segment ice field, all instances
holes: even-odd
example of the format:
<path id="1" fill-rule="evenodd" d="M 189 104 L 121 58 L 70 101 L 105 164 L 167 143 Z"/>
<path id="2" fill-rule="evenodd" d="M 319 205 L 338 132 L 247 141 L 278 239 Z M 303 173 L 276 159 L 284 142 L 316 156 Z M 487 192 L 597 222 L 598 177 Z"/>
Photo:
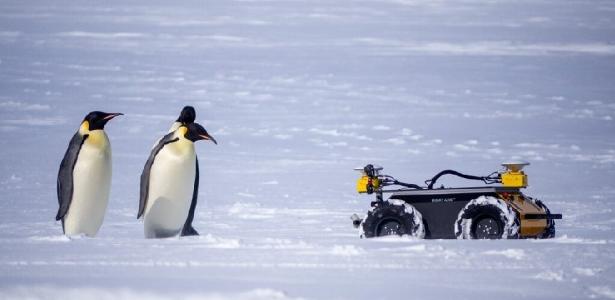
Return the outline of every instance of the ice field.
<path id="1" fill-rule="evenodd" d="M 410 0 L 354 1 L 5 1 L 0 1 L 0 299 L 562 299 L 615 299 L 615 1 L 417 1 Z M 563 213 L 563 219 L 556 222 L 556 238 L 548 240 L 418 240 L 403 238 L 360 239 L 349 218 L 354 213 L 364 215 L 374 197 L 356 194 L 355 187 L 359 174 L 352 169 L 372 162 L 402 181 L 420 184 L 445 168 L 476 175 L 488 175 L 509 160 L 527 160 L 530 186 L 524 193 L 543 200 L 554 213 Z M 194 223 L 201 236 L 152 240 L 144 239 L 142 221 L 136 219 L 139 200 L 139 177 L 153 143 L 166 132 L 184 105 L 194 105 L 198 120 L 220 143 L 197 142 L 201 176 L 198 206 Z M 98 237 L 66 239 L 54 217 L 57 211 L 56 178 L 62 155 L 85 114 L 93 110 L 125 113 L 106 124 L 113 151 L 113 174 L 109 207 Z M 481 185 L 446 177 L 442 182 L 447 186 Z"/>

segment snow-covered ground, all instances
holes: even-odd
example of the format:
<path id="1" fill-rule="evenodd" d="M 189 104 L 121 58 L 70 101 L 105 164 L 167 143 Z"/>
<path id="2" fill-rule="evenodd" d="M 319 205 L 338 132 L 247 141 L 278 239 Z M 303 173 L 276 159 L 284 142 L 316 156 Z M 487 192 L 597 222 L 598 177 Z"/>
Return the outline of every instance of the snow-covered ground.
<path id="1" fill-rule="evenodd" d="M 409 0 L 355 1 L 1 1 L 0 12 L 0 298 L 113 299 L 145 298 L 160 299 L 487 299 L 564 299 L 615 298 L 615 3 L 611 1 L 413 1 Z M 371 163 L 383 165 L 387 173 L 416 184 L 447 168 L 484 176 L 499 169 L 499 163 L 513 159 L 530 160 L 528 194 L 544 200 L 552 211 L 562 213 L 555 239 L 496 241 L 418 240 L 403 238 L 360 240 L 348 216 L 366 212 L 372 197 L 355 194 L 356 167 Z M 201 167 L 200 201 L 194 223 L 202 236 L 145 241 L 141 222 L 136 220 L 139 176 L 153 142 L 165 132 L 184 104 L 195 105 L 198 119 L 219 142 L 218 146 L 200 141 L 197 146 Z M 57 205 L 55 181 L 59 164 L 69 140 L 85 114 L 93 109 L 127 114 L 108 123 L 107 130 L 114 151 L 112 190 L 106 220 L 97 238 L 63 238 L 60 224 L 54 221 Z M 446 185 L 475 184 L 446 179 Z"/>

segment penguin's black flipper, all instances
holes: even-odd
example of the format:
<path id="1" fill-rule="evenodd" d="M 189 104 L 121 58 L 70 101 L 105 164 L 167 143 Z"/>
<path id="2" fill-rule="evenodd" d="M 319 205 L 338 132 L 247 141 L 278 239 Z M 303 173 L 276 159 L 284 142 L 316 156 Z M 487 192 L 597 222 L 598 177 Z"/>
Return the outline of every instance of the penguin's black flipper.
<path id="1" fill-rule="evenodd" d="M 145 165 L 140 178 L 140 197 L 139 208 L 137 218 L 138 220 L 144 214 L 147 203 L 149 188 L 150 171 L 156 156 L 163 148 L 167 144 L 175 142 L 179 140 L 179 138 L 173 138 L 174 133 L 172 132 L 164 136 L 158 143 L 151 151 L 150 155 Z"/>
<path id="2" fill-rule="evenodd" d="M 74 185 L 73 184 L 73 171 L 79 155 L 80 150 L 83 144 L 88 137 L 88 135 L 81 135 L 78 131 L 71 139 L 68 147 L 61 163 L 57 180 L 57 192 L 59 207 L 56 217 L 56 221 L 64 218 L 70 206 L 73 194 Z"/>
<path id="3" fill-rule="evenodd" d="M 190 236 L 199 235 L 199 233 L 193 228 L 192 223 L 194 216 L 198 196 L 199 180 L 199 171 L 198 156 L 196 159 L 196 170 L 192 201 L 187 218 L 182 230 L 181 236 Z"/>

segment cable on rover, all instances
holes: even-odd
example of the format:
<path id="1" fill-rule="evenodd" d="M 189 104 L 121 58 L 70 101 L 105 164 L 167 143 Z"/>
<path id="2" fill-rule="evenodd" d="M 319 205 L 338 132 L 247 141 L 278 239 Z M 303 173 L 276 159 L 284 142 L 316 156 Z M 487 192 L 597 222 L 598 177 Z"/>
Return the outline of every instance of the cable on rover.
<path id="1" fill-rule="evenodd" d="M 383 179 L 382 183 L 383 183 L 384 186 L 391 185 L 397 185 L 409 188 L 416 189 L 422 189 L 424 188 L 415 184 L 412 184 L 399 181 L 393 177 L 388 175 L 382 175 Z"/>
<path id="2" fill-rule="evenodd" d="M 454 175 L 465 179 L 482 181 L 486 184 L 492 184 L 501 182 L 500 176 L 498 172 L 494 172 L 487 176 L 477 176 L 469 175 L 458 172 L 454 170 L 445 170 L 440 172 L 431 179 L 425 181 L 426 186 L 427 184 L 427 189 L 432 189 L 437 180 L 442 176 L 447 175 Z"/>

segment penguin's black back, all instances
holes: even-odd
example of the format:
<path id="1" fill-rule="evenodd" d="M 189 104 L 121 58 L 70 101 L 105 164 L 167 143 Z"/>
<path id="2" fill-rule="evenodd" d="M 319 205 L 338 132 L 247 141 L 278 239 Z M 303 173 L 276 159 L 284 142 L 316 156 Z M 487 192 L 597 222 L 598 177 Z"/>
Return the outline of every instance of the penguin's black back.
<path id="1" fill-rule="evenodd" d="M 185 124 L 189 124 L 194 123 L 196 117 L 196 113 L 194 108 L 191 106 L 185 106 L 180 113 L 180 115 L 176 121 Z"/>
<path id="2" fill-rule="evenodd" d="M 179 138 L 173 138 L 174 132 L 171 132 L 163 137 L 158 143 L 152 150 L 142 172 L 140 180 L 140 195 L 139 208 L 137 218 L 138 219 L 144 214 L 147 203 L 149 190 L 150 174 L 151 168 L 158 153 L 163 149 L 165 145 L 175 142 L 179 140 Z"/>
<path id="3" fill-rule="evenodd" d="M 193 189 L 193 195 L 188 215 L 181 233 L 181 236 L 190 236 L 199 235 L 198 231 L 192 226 L 192 224 L 194 217 L 195 210 L 197 203 L 198 198 L 199 180 L 199 169 L 198 156 L 195 160 L 196 162 L 195 171 L 195 179 Z"/>
<path id="4" fill-rule="evenodd" d="M 56 217 L 56 220 L 61 220 L 66 214 L 70 206 L 72 199 L 74 187 L 73 180 L 73 172 L 81 149 L 83 144 L 89 135 L 82 135 L 77 132 L 71 139 L 68 147 L 61 163 L 57 180 L 57 191 L 59 207 Z"/>

